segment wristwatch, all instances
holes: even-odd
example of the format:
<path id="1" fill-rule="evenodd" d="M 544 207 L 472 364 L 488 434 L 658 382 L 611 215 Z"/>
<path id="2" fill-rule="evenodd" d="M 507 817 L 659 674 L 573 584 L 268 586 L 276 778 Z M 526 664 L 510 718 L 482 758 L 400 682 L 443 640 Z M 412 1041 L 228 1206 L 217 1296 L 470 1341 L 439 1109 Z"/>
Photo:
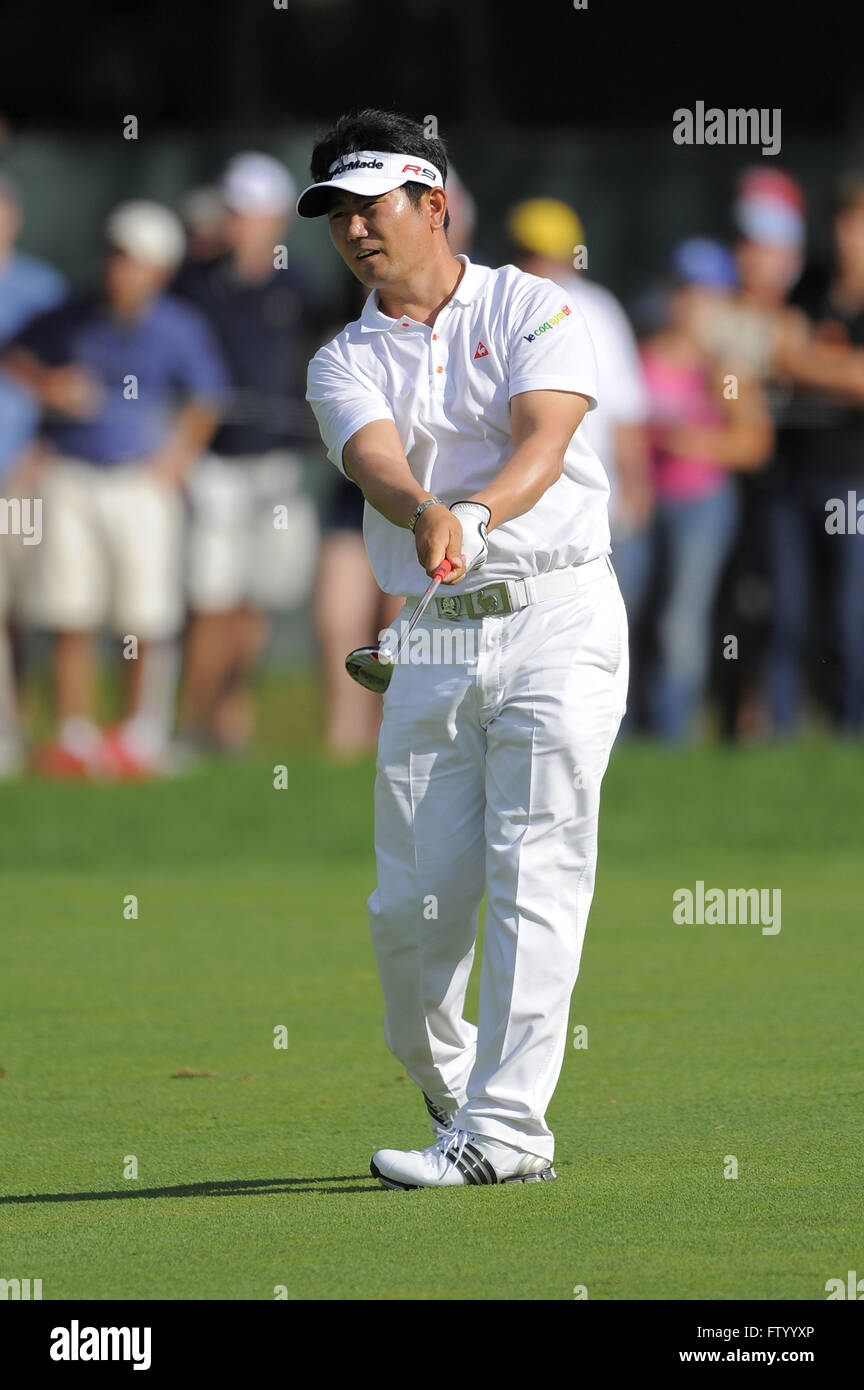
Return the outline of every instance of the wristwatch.
<path id="1" fill-rule="evenodd" d="M 417 521 L 422 513 L 428 508 L 435 505 L 448 505 L 436 496 L 420 502 L 414 510 L 408 522 L 408 527 L 413 534 Z"/>

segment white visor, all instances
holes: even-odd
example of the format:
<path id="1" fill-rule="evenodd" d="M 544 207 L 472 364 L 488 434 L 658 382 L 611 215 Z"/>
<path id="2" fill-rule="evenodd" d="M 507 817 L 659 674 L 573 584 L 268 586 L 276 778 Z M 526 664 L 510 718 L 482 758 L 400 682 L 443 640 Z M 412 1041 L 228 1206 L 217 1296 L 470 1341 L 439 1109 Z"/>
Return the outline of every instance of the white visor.
<path id="1" fill-rule="evenodd" d="M 302 192 L 295 207 L 299 216 L 310 218 L 326 214 L 329 204 L 328 190 L 333 188 L 373 197 L 385 193 L 408 182 L 417 182 L 430 187 L 444 187 L 440 171 L 429 162 L 410 154 L 370 151 L 360 151 L 342 155 L 330 167 L 328 179 L 311 185 Z"/>

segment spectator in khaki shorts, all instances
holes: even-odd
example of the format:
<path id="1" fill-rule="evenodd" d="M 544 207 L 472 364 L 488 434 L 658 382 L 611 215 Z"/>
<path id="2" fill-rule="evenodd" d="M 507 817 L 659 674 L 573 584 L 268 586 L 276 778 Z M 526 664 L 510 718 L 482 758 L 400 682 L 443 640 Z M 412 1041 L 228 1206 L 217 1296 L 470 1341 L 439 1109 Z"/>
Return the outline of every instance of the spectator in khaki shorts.
<path id="1" fill-rule="evenodd" d="M 160 769 L 172 728 L 177 637 L 183 620 L 182 560 L 183 481 L 217 424 L 227 378 L 220 352 L 205 321 L 194 309 L 162 293 L 182 256 L 184 239 L 179 220 L 158 204 L 140 201 L 120 205 L 107 220 L 104 270 L 98 292 L 72 299 L 32 322 L 16 339 L 3 360 L 8 373 L 32 391 L 43 407 L 42 439 L 50 452 L 42 468 L 43 534 L 31 611 L 33 622 L 56 633 L 54 664 L 58 740 L 39 751 L 37 767 L 56 776 L 143 775 Z M 95 637 L 107 625 L 118 637 L 137 639 L 137 659 L 127 661 L 122 723 L 103 733 L 95 722 Z"/>

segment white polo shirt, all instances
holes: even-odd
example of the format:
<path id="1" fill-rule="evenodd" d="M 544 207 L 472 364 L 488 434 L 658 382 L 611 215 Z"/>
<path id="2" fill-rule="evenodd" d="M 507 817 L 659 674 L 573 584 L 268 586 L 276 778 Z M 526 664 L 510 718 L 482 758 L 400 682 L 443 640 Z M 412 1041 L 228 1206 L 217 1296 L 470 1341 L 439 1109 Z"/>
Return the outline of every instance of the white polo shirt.
<path id="1" fill-rule="evenodd" d="M 376 293 L 370 294 L 360 317 L 316 353 L 309 365 L 307 394 L 330 459 L 343 472 L 342 454 L 346 443 L 363 425 L 382 418 L 394 421 L 412 472 L 420 485 L 449 504 L 469 497 L 493 481 L 513 452 L 509 403 L 512 396 L 532 390 L 553 389 L 581 393 L 597 404 L 597 371 L 593 346 L 582 314 L 556 284 L 508 266 L 495 269 L 474 265 L 462 254 L 465 270 L 455 293 L 430 327 L 407 317 L 392 320 L 378 309 Z M 565 453 L 563 473 L 529 512 L 490 531 L 487 563 L 451 589 L 454 593 L 504 579 L 526 577 L 590 560 L 610 550 L 607 508 L 609 485 L 602 465 L 579 428 Z M 428 582 L 418 562 L 412 532 L 391 523 L 367 503 L 364 512 L 364 536 L 376 579 L 383 590 L 396 595 L 419 593 Z"/>

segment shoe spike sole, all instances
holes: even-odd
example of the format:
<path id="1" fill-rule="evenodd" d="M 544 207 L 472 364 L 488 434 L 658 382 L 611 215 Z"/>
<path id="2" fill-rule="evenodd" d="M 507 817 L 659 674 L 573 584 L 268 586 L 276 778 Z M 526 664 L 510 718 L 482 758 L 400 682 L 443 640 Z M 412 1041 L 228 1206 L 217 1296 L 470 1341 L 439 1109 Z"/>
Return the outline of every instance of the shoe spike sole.
<path id="1" fill-rule="evenodd" d="M 393 1180 L 386 1178 L 381 1174 L 374 1161 L 370 1161 L 370 1174 L 379 1181 L 383 1187 L 392 1190 L 400 1190 L 404 1191 L 413 1190 L 417 1190 L 416 1185 L 403 1184 Z"/>

